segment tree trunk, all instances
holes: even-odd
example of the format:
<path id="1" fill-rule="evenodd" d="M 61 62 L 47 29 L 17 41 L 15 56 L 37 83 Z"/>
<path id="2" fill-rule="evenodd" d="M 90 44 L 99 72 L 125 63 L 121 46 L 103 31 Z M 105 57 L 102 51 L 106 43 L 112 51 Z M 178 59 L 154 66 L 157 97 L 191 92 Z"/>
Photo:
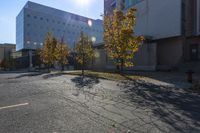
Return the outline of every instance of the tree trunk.
<path id="1" fill-rule="evenodd" d="M 61 71 L 64 71 L 64 65 L 62 63 L 61 67 Z"/>
<path id="2" fill-rule="evenodd" d="M 50 65 L 48 63 L 48 74 L 50 71 Z"/>
<path id="3" fill-rule="evenodd" d="M 82 76 L 84 79 L 84 68 L 85 70 L 84 66 L 85 66 L 84 62 L 84 58 L 83 58 L 82 71 Z"/>
<path id="4" fill-rule="evenodd" d="M 121 73 L 123 73 L 124 67 L 124 61 L 125 60 L 121 59 Z"/>

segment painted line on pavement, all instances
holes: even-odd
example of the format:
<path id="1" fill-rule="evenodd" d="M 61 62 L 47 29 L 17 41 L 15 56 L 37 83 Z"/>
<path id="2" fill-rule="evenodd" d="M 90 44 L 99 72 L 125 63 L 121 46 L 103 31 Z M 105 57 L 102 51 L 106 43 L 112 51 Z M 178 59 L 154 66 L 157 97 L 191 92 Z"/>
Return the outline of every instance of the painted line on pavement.
<path id="1" fill-rule="evenodd" d="M 0 110 L 12 108 L 23 106 L 25 106 L 29 104 L 30 103 L 24 103 L 20 104 L 12 105 L 8 106 L 0 107 Z"/>

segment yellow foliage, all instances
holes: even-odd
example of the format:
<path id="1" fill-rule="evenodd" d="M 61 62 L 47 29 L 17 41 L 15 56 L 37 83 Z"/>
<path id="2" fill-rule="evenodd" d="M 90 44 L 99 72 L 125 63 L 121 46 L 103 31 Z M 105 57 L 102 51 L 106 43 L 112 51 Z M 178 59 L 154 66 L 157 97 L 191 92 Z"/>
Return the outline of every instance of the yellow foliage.
<path id="1" fill-rule="evenodd" d="M 114 11 L 114 15 L 110 16 L 105 16 L 104 19 L 104 39 L 107 50 L 107 52 L 110 58 L 114 59 L 116 65 L 123 67 L 128 67 L 133 66 L 133 64 L 132 60 L 134 56 L 134 55 L 138 50 L 140 46 L 144 40 L 144 37 L 142 36 L 135 36 L 134 33 L 134 29 L 136 21 L 136 9 L 132 8 L 130 10 L 129 9 L 125 15 L 124 15 L 122 11 L 118 10 L 116 10 Z"/>
<path id="2" fill-rule="evenodd" d="M 70 51 L 67 44 L 66 44 L 62 41 L 60 42 L 58 42 L 56 49 L 55 56 L 56 54 L 56 59 L 60 64 L 65 65 L 63 64 L 68 64 L 68 60 L 67 57 L 69 56 L 70 52 Z"/>
<path id="3" fill-rule="evenodd" d="M 84 65 L 90 61 L 94 57 L 94 53 L 93 46 L 92 42 L 86 34 L 85 36 L 82 32 L 80 38 L 80 39 L 77 44 L 75 49 L 76 51 L 76 59 L 79 64 Z"/>

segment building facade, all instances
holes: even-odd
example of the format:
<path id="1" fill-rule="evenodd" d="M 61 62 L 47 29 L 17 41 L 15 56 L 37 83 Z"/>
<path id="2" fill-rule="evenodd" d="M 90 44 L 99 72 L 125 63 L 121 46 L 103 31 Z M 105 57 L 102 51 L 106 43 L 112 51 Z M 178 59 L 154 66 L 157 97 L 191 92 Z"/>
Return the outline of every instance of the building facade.
<path id="1" fill-rule="evenodd" d="M 4 60 L 10 60 L 8 59 L 12 58 L 12 53 L 15 52 L 16 46 L 17 45 L 13 44 L 3 43 L 5 44 L 0 44 L 0 62 Z"/>
<path id="2" fill-rule="evenodd" d="M 137 9 L 137 19 L 135 29 L 135 34 L 145 36 L 147 41 L 142 46 L 134 59 L 135 67 L 141 69 L 147 68 L 161 69 L 170 69 L 180 67 L 185 63 L 191 62 L 194 63 L 200 61 L 200 0 L 138 0 L 105 0 L 105 4 L 114 2 L 115 7 L 113 7 L 113 4 L 105 5 L 104 13 L 107 15 L 112 14 L 111 9 L 115 9 L 117 8 L 122 10 L 125 12 L 132 7 Z"/>
<path id="3" fill-rule="evenodd" d="M 48 32 L 51 32 L 56 38 L 61 40 L 61 38 L 71 47 L 69 48 L 73 48 L 79 37 L 81 31 L 88 34 L 95 43 L 103 42 L 102 41 L 102 35 L 103 31 L 102 24 L 102 20 L 96 20 L 74 14 L 49 7 L 28 1 L 27 3 L 16 18 L 16 47 L 17 51 L 24 50 L 34 50 L 42 47 L 46 36 Z"/>

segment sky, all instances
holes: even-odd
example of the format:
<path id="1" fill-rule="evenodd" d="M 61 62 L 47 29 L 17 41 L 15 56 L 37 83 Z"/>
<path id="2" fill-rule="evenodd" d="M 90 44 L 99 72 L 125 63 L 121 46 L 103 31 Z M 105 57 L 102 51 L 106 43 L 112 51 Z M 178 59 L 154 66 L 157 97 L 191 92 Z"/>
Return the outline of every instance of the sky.
<path id="1" fill-rule="evenodd" d="M 33 2 L 34 2 L 48 6 L 62 10 L 91 18 L 96 19 L 101 19 L 101 16 L 100 16 L 103 12 L 103 0 L 29 0 Z M 28 0 L 0 0 L 0 43 L 14 43 L 15 45 L 16 41 L 16 17 L 20 11 L 24 6 Z"/>

